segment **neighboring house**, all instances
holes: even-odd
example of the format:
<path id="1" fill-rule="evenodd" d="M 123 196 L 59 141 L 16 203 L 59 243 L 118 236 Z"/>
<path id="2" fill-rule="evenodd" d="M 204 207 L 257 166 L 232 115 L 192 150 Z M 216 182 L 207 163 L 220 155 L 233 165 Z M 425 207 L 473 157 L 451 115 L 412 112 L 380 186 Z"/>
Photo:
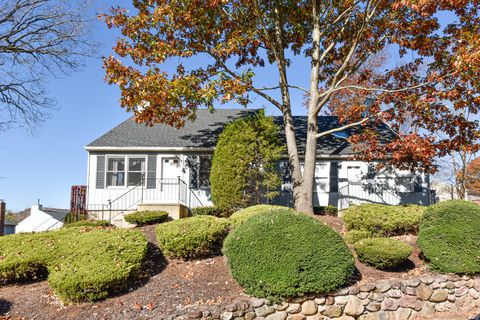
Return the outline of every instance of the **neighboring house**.
<path id="1" fill-rule="evenodd" d="M 4 235 L 8 235 L 13 234 L 15 233 L 16 223 L 16 222 L 5 220 L 4 225 L 4 231 L 3 229 Z"/>
<path id="2" fill-rule="evenodd" d="M 175 219 L 184 216 L 191 207 L 212 205 L 209 178 L 212 155 L 219 135 L 225 124 L 255 111 L 242 109 L 220 109 L 212 113 L 206 110 L 198 110 L 195 122 L 187 122 L 181 130 L 162 124 L 151 127 L 136 123 L 133 118 L 126 120 L 85 147 L 88 152 L 87 208 L 90 214 L 103 219 L 120 219 L 124 211 L 153 208 L 167 210 Z M 338 134 L 325 137 L 318 140 L 314 196 L 314 206 L 333 205 L 343 209 L 352 204 L 366 202 L 394 204 L 415 203 L 429 205 L 429 176 L 391 169 L 376 172 L 374 164 L 350 160 L 353 153 L 351 146 L 346 139 L 357 129 L 350 129 Z M 287 161 L 283 160 L 279 164 L 283 182 L 280 194 L 273 202 L 290 206 L 292 200 L 290 176 Z M 306 124 L 306 116 L 294 116 L 294 122 L 300 154 L 304 153 Z M 338 127 L 338 119 L 334 117 L 319 117 L 319 132 Z M 384 142 L 392 139 L 394 135 L 385 124 L 379 130 Z M 282 117 L 275 117 L 275 121 L 283 128 Z M 280 134 L 284 141 L 284 132 Z"/>
<path id="3" fill-rule="evenodd" d="M 17 224 L 15 229 L 15 233 L 34 232 L 53 230 L 61 228 L 63 226 L 65 218 L 70 210 L 63 209 L 45 208 L 38 204 L 39 205 L 33 205 L 30 210 L 30 215 L 28 216 Z"/>

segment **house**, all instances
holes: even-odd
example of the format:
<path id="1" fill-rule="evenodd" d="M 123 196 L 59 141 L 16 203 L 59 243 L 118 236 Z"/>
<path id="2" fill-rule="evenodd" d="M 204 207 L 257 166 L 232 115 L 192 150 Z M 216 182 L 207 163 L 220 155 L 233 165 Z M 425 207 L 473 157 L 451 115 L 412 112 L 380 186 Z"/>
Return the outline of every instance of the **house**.
<path id="1" fill-rule="evenodd" d="M 5 220 L 4 224 L 3 235 L 8 235 L 13 234 L 15 233 L 16 223 L 17 222 Z"/>
<path id="2" fill-rule="evenodd" d="M 174 219 L 186 216 L 191 207 L 212 205 L 209 179 L 211 160 L 217 139 L 225 124 L 256 111 L 243 109 L 219 109 L 212 113 L 206 110 L 198 110 L 195 122 L 187 122 L 183 128 L 178 129 L 165 125 L 156 125 L 151 127 L 136 123 L 133 118 L 128 119 L 86 146 L 88 154 L 87 207 L 90 215 L 100 219 L 105 219 L 119 222 L 124 213 L 131 210 L 159 209 L 168 211 Z M 314 206 L 333 205 L 343 209 L 352 204 L 366 202 L 394 204 L 411 203 L 429 205 L 429 176 L 421 173 L 416 174 L 391 168 L 376 172 L 375 164 L 351 160 L 353 149 L 346 139 L 356 129 L 350 129 L 338 134 L 324 137 L 318 140 L 314 196 Z M 286 158 L 278 164 L 283 180 L 281 193 L 273 202 L 286 205 L 292 204 L 291 181 Z M 306 116 L 294 116 L 294 122 L 300 154 L 304 153 L 306 122 Z M 330 116 L 319 117 L 319 130 L 324 131 L 338 126 L 338 118 Z M 391 139 L 394 135 L 386 125 L 378 128 L 384 141 Z M 275 121 L 283 128 L 282 117 L 274 117 Z"/>
<path id="3" fill-rule="evenodd" d="M 17 224 L 15 228 L 15 233 L 36 232 L 42 231 L 46 231 L 58 229 L 62 227 L 65 219 L 69 211 L 65 209 L 43 208 L 43 206 L 39 204 L 31 206 L 30 213 L 31 214 Z"/>

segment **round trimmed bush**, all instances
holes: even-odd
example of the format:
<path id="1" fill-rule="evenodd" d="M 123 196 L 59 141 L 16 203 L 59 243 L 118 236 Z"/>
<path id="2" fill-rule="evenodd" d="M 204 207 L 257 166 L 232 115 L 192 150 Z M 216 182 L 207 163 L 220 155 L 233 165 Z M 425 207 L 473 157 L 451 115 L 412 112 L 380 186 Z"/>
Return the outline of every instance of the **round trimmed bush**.
<path id="1" fill-rule="evenodd" d="M 157 226 L 156 230 L 158 245 L 164 255 L 173 258 L 190 259 L 213 255 L 219 253 L 224 239 L 228 232 L 229 224 L 227 219 L 218 218 L 210 216 L 196 216 L 172 221 Z"/>
<path id="2" fill-rule="evenodd" d="M 480 206 L 471 202 L 456 200 L 452 200 L 433 205 L 427 209 L 421 221 L 419 235 L 417 242 L 425 258 L 430 261 L 431 268 L 437 271 L 445 273 L 476 274 L 480 272 Z"/>
<path id="3" fill-rule="evenodd" d="M 240 210 L 232 214 L 229 219 L 232 228 L 236 228 L 250 218 L 258 214 L 265 213 L 273 211 L 280 209 L 289 210 L 294 210 L 287 207 L 271 205 L 254 205 L 256 206 L 251 206 Z"/>
<path id="4" fill-rule="evenodd" d="M 358 206 L 354 206 L 346 210 L 343 216 L 344 223 L 348 230 L 361 230 L 370 231 L 374 236 L 381 237 L 385 237 L 412 233 L 417 234 L 419 223 L 425 209 L 425 207 L 415 205 L 399 206 L 393 206 L 377 204 L 363 204 Z"/>
<path id="5" fill-rule="evenodd" d="M 193 216 L 202 215 L 206 215 L 220 217 L 227 216 L 229 215 L 229 211 L 220 209 L 218 207 L 212 206 L 206 206 L 202 207 L 192 208 L 191 211 Z"/>
<path id="6" fill-rule="evenodd" d="M 413 251 L 413 248 L 405 242 L 399 240 L 388 238 L 369 238 L 358 241 L 354 245 L 355 250 L 360 261 L 379 269 L 388 269 L 396 267 L 406 262 Z"/>
<path id="7" fill-rule="evenodd" d="M 236 228 L 233 232 L 229 234 L 224 243 L 223 252 L 227 256 L 232 275 L 245 290 L 247 294 L 277 301 L 282 298 L 299 296 L 310 293 L 328 292 L 347 284 L 354 271 L 354 258 L 339 234 L 329 227 L 310 217 L 284 209 L 255 215 Z"/>
<path id="8" fill-rule="evenodd" d="M 112 224 L 105 220 L 82 220 L 67 224 L 64 225 L 65 228 L 80 227 L 112 227 Z"/>
<path id="9" fill-rule="evenodd" d="M 126 222 L 140 226 L 155 224 L 161 223 L 167 220 L 168 216 L 168 213 L 164 211 L 139 211 L 129 214 L 125 215 L 124 218 Z"/>
<path id="10" fill-rule="evenodd" d="M 371 232 L 370 231 L 360 230 L 350 230 L 345 236 L 345 241 L 349 244 L 354 244 L 359 241 L 367 238 L 371 238 L 372 236 Z"/>

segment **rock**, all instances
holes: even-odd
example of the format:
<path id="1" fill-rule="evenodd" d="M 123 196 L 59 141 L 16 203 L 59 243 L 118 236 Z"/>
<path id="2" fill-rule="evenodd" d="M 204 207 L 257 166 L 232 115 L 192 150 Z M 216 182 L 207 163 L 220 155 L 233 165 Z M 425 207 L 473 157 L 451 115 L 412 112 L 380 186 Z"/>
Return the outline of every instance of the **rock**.
<path id="1" fill-rule="evenodd" d="M 455 289 L 455 296 L 458 297 L 468 294 L 468 288 L 465 286 Z"/>
<path id="2" fill-rule="evenodd" d="M 346 304 L 349 298 L 349 296 L 337 296 L 333 299 L 335 300 L 335 304 L 339 305 L 343 305 L 342 306 Z"/>
<path id="3" fill-rule="evenodd" d="M 229 305 L 224 309 L 229 312 L 233 312 L 237 310 L 237 306 L 234 304 L 230 304 L 232 305 Z"/>
<path id="4" fill-rule="evenodd" d="M 188 318 L 193 319 L 199 319 L 203 317 L 203 313 L 200 311 L 196 311 L 198 312 L 192 312 L 187 315 Z"/>
<path id="5" fill-rule="evenodd" d="M 241 310 L 245 311 L 249 308 L 249 304 L 246 302 L 239 302 L 235 305 L 237 306 L 237 310 Z"/>
<path id="6" fill-rule="evenodd" d="M 475 309 L 475 302 L 473 298 L 468 295 L 464 295 L 456 299 L 455 304 L 456 305 L 458 309 L 465 310 L 470 310 Z"/>
<path id="7" fill-rule="evenodd" d="M 391 286 L 394 289 L 400 289 L 401 285 L 402 287 L 402 282 L 398 279 L 392 279 L 390 280 Z"/>
<path id="8" fill-rule="evenodd" d="M 447 300 L 448 296 L 448 290 L 445 289 L 442 289 L 434 291 L 429 300 L 429 301 L 434 302 L 443 302 Z"/>
<path id="9" fill-rule="evenodd" d="M 432 276 L 428 276 L 429 275 L 425 276 L 422 276 L 420 279 L 420 281 L 428 285 L 433 283 L 434 282 L 434 278 Z"/>
<path id="10" fill-rule="evenodd" d="M 326 306 L 325 310 L 321 313 L 325 316 L 332 318 L 336 318 L 341 316 L 342 314 L 342 306 L 336 305 L 329 305 L 331 306 Z"/>
<path id="11" fill-rule="evenodd" d="M 416 289 L 416 294 L 419 299 L 424 301 L 429 300 L 433 292 L 433 289 L 429 286 L 425 284 L 421 283 Z"/>
<path id="12" fill-rule="evenodd" d="M 245 313 L 243 310 L 235 310 L 237 311 L 233 312 L 234 318 L 241 317 L 243 317 Z"/>
<path id="13" fill-rule="evenodd" d="M 295 314 L 300 312 L 301 310 L 301 305 L 298 303 L 293 303 L 289 305 L 287 309 L 286 308 L 287 313 L 291 314 Z"/>
<path id="14" fill-rule="evenodd" d="M 335 318 L 335 320 L 355 320 L 355 318 L 349 316 L 345 316 L 345 315 L 338 318 Z"/>
<path id="15" fill-rule="evenodd" d="M 475 289 L 471 288 L 468 290 L 468 294 L 474 299 L 478 299 L 480 296 L 480 294 Z"/>
<path id="16" fill-rule="evenodd" d="M 366 299 L 368 297 L 369 293 L 370 292 L 361 292 L 357 294 L 357 297 L 361 299 Z"/>
<path id="17" fill-rule="evenodd" d="M 476 290 L 480 292 L 480 278 L 478 278 L 473 281 L 475 281 L 474 288 Z"/>
<path id="18" fill-rule="evenodd" d="M 359 290 L 362 292 L 369 292 L 375 289 L 375 285 L 370 283 L 368 284 L 364 284 L 359 287 Z"/>
<path id="19" fill-rule="evenodd" d="M 444 303 L 439 303 L 435 305 L 435 310 L 438 312 L 443 312 L 456 311 L 457 309 L 456 305 L 450 302 L 442 302 Z"/>
<path id="20" fill-rule="evenodd" d="M 252 320 L 256 318 L 256 316 L 255 312 L 248 312 L 244 315 L 244 319 L 247 320 Z"/>
<path id="21" fill-rule="evenodd" d="M 229 320 L 233 319 L 233 312 L 224 312 L 223 314 L 222 312 L 220 319 L 223 320 Z"/>
<path id="22" fill-rule="evenodd" d="M 397 289 L 393 289 L 387 292 L 387 296 L 388 296 L 392 298 L 398 298 L 402 297 L 402 292 L 399 290 Z"/>
<path id="23" fill-rule="evenodd" d="M 381 308 L 381 304 L 377 302 L 370 302 L 366 307 L 366 309 L 370 312 L 375 312 L 380 310 Z"/>
<path id="24" fill-rule="evenodd" d="M 390 298 L 386 298 L 381 304 L 381 309 L 383 310 L 390 311 L 394 311 L 398 309 L 399 307 L 399 300 Z"/>
<path id="25" fill-rule="evenodd" d="M 447 281 L 445 284 L 445 288 L 449 289 L 453 289 L 455 288 L 455 284 L 451 281 Z"/>
<path id="26" fill-rule="evenodd" d="M 467 282 L 464 280 L 460 280 L 462 281 L 456 281 L 454 284 L 455 287 L 458 288 L 465 287 Z"/>
<path id="27" fill-rule="evenodd" d="M 315 298 L 314 301 L 317 305 L 321 305 L 325 304 L 326 299 L 324 298 Z"/>
<path id="28" fill-rule="evenodd" d="M 382 293 L 383 293 L 391 289 L 391 285 L 389 281 L 379 281 L 376 285 L 376 291 Z"/>
<path id="29" fill-rule="evenodd" d="M 257 316 L 258 317 L 265 317 L 275 312 L 275 310 L 271 307 L 267 305 L 264 305 L 260 307 L 255 309 L 255 313 Z"/>
<path id="30" fill-rule="evenodd" d="M 283 311 L 278 311 L 280 312 L 276 312 L 266 317 L 265 320 L 285 320 L 287 317 L 287 313 Z"/>
<path id="31" fill-rule="evenodd" d="M 281 304 L 276 304 L 273 306 L 275 310 L 279 311 L 283 311 L 287 309 L 289 306 L 289 304 L 285 302 Z"/>
<path id="32" fill-rule="evenodd" d="M 265 300 L 263 299 L 254 298 L 250 300 L 250 305 L 254 308 L 258 308 L 264 305 L 265 304 Z"/>
<path id="33" fill-rule="evenodd" d="M 356 319 L 358 320 L 389 320 L 389 313 L 388 313 L 384 311 L 379 311 L 381 312 L 377 312 L 364 315 L 363 315 Z"/>
<path id="34" fill-rule="evenodd" d="M 350 296 L 346 304 L 344 309 L 344 313 L 349 316 L 358 316 L 362 314 L 364 312 L 365 308 L 361 300 L 354 296 Z"/>
<path id="35" fill-rule="evenodd" d="M 306 318 L 307 317 L 301 314 L 294 314 L 296 315 L 292 315 L 287 318 L 287 320 L 305 320 Z"/>
<path id="36" fill-rule="evenodd" d="M 411 295 L 416 295 L 416 289 L 415 287 L 401 286 L 401 290 L 404 294 Z"/>
<path id="37" fill-rule="evenodd" d="M 420 284 L 420 280 L 418 279 L 412 279 L 405 281 L 405 285 L 409 287 L 418 287 Z M 433 283 L 433 280 L 432 281 Z"/>
<path id="38" fill-rule="evenodd" d="M 302 304 L 301 309 L 301 313 L 307 316 L 316 314 L 317 310 L 317 306 L 314 301 L 308 300 Z"/>
<path id="39" fill-rule="evenodd" d="M 399 306 L 404 308 L 408 308 L 412 309 L 416 311 L 420 311 L 422 309 L 423 305 L 424 304 L 420 301 L 414 296 L 403 296 L 399 301 Z"/>
<path id="40" fill-rule="evenodd" d="M 349 291 L 349 289 L 347 288 L 343 288 L 341 289 L 336 291 L 335 295 L 338 296 L 343 295 L 347 295 Z"/>
<path id="41" fill-rule="evenodd" d="M 350 287 L 349 286 L 348 293 L 350 295 L 357 295 L 360 291 L 359 287 L 358 285 L 354 285 Z"/>
<path id="42" fill-rule="evenodd" d="M 330 296 L 329 295 L 326 299 L 325 304 L 328 305 L 333 305 L 335 300 L 334 301 L 334 297 Z"/>
<path id="43" fill-rule="evenodd" d="M 389 312 L 389 316 L 388 320 L 408 320 L 410 317 L 412 313 L 412 311 L 411 309 L 403 308 L 399 308 L 397 311 L 393 312 Z"/>
<path id="44" fill-rule="evenodd" d="M 378 302 L 382 302 L 383 301 L 385 297 L 383 293 L 374 293 L 372 297 L 370 298 L 373 300 Z"/>

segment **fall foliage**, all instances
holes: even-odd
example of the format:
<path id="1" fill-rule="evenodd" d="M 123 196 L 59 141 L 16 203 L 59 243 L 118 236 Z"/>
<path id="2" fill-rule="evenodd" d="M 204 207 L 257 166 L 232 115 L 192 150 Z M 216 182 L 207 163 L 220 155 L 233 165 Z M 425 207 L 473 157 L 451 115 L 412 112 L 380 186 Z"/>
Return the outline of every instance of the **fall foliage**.
<path id="1" fill-rule="evenodd" d="M 113 49 L 115 54 L 104 59 L 107 83 L 118 85 L 121 90 L 121 106 L 135 114 L 137 121 L 149 124 L 164 123 L 181 128 L 185 121 L 195 119 L 195 110 L 200 107 L 213 108 L 217 105 L 232 102 L 247 105 L 256 97 L 260 97 L 283 113 L 288 154 L 292 171 L 295 205 L 301 211 L 312 212 L 312 192 L 317 140 L 348 127 L 363 126 L 364 130 L 349 140 L 356 145 L 357 158 L 367 160 L 383 160 L 402 169 L 436 171 L 435 158 L 463 148 L 473 152 L 478 149 L 478 124 L 466 118 L 462 109 L 477 114 L 480 103 L 479 89 L 480 59 L 480 24 L 478 0 L 405 0 L 401 1 L 369 0 L 312 1 L 210 0 L 169 1 L 135 0 L 131 11 L 121 7 L 112 8 L 111 14 L 101 16 L 109 27 L 121 29 L 122 35 Z M 291 95 L 294 90 L 308 95 L 308 125 L 305 156 L 298 154 L 292 119 Z M 305 88 L 290 82 L 291 59 L 305 59 L 310 62 L 310 68 L 301 72 L 309 75 L 309 87 Z M 319 114 L 335 112 L 343 121 L 342 127 L 326 132 L 318 132 L 316 120 Z M 352 95 L 375 97 L 375 101 L 367 111 L 361 100 L 338 109 L 332 106 L 347 92 Z M 264 88 L 255 78 L 255 71 L 266 66 L 274 67 L 277 85 Z M 372 128 L 380 122 L 386 123 L 398 136 L 392 143 L 383 143 Z M 386 50 L 392 55 L 389 65 L 381 72 L 368 65 L 372 58 Z M 447 15 L 448 24 L 441 23 L 440 16 Z M 304 171 L 300 170 L 300 158 L 304 163 Z"/>

